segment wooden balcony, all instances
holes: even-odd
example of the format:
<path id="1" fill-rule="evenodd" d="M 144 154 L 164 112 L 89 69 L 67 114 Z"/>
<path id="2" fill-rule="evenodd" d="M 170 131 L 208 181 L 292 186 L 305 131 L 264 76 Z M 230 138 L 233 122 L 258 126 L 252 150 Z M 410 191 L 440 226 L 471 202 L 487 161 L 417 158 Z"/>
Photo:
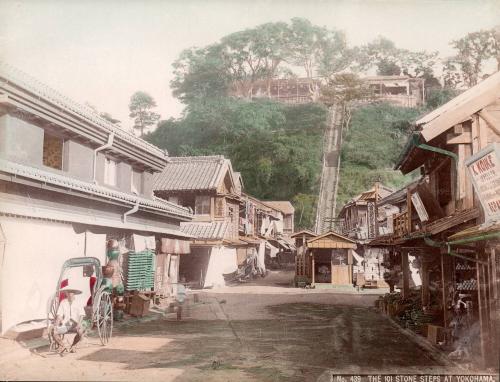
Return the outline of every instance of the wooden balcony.
<path id="1" fill-rule="evenodd" d="M 409 232 L 408 213 L 406 212 L 401 212 L 403 213 L 396 214 L 394 215 L 393 226 L 393 236 L 399 238 L 407 235 L 411 232 Z"/>

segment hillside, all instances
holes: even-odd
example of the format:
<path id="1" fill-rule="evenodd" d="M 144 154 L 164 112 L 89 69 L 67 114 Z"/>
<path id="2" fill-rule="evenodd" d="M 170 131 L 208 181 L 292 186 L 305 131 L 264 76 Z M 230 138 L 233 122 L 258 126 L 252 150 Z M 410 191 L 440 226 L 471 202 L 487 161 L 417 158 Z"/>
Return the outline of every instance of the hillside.
<path id="1" fill-rule="evenodd" d="M 190 105 L 184 117 L 176 120 L 172 119 L 160 122 L 159 127 L 152 133 L 145 137 L 148 141 L 168 151 L 171 156 L 200 155 L 223 155 L 231 159 L 234 169 L 242 173 L 245 189 L 250 194 L 265 200 L 291 200 L 296 209 L 296 228 L 310 228 L 314 223 L 314 216 L 321 169 L 322 139 L 327 116 L 327 109 L 319 104 L 287 105 L 270 100 L 249 101 L 229 98 L 206 99 L 201 103 Z"/>
<path id="2" fill-rule="evenodd" d="M 364 106 L 354 110 L 347 130 L 345 134 L 341 154 L 341 160 L 339 184 L 337 199 L 337 209 L 339 210 L 348 200 L 373 186 L 374 182 L 379 181 L 389 187 L 398 188 L 411 180 L 414 175 L 403 176 L 400 172 L 393 169 L 398 157 L 406 142 L 411 123 L 423 110 L 398 107 L 383 103 Z"/>

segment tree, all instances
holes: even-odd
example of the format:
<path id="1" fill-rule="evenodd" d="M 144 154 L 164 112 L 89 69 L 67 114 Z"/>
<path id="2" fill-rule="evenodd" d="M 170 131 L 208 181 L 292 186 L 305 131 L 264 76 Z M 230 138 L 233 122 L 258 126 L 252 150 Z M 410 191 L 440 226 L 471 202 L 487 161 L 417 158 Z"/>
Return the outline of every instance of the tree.
<path id="1" fill-rule="evenodd" d="M 444 64 L 443 70 L 444 76 L 444 80 L 447 86 L 454 87 L 464 86 L 469 87 L 473 86 L 477 84 L 483 72 L 483 68 L 485 63 L 492 59 L 496 60 L 498 70 L 500 70 L 500 27 L 496 27 L 488 30 L 483 30 L 472 32 L 457 40 L 452 41 L 451 44 L 457 51 L 456 55 L 447 59 Z"/>
<path id="2" fill-rule="evenodd" d="M 320 100 L 326 104 L 336 104 L 334 103 L 345 104 L 357 100 L 363 100 L 368 99 L 374 96 L 373 92 L 357 74 L 349 73 L 343 73 L 335 75 L 331 78 L 326 85 L 322 87 Z"/>
<path id="3" fill-rule="evenodd" d="M 196 99 L 229 95 L 250 99 L 254 97 L 256 89 L 264 90 L 270 96 L 272 79 L 296 76 L 291 69 L 303 68 L 306 76 L 311 79 L 316 75 L 331 76 L 349 67 L 354 61 L 357 50 L 348 48 L 344 33 L 313 25 L 307 19 L 293 18 L 289 24 L 283 22 L 267 23 L 224 36 L 220 41 L 202 48 L 193 48 L 183 51 L 174 64 L 174 79 L 171 83 L 174 95 L 187 104 Z"/>
<path id="4" fill-rule="evenodd" d="M 380 36 L 361 48 L 358 55 L 361 68 L 365 70 L 376 68 L 378 75 L 405 75 L 414 78 L 424 78 L 429 79 L 433 78 L 434 68 L 438 60 L 438 52 L 414 51 L 399 48 L 390 40 L 384 37 Z"/>
<path id="5" fill-rule="evenodd" d="M 152 97 L 148 93 L 141 91 L 136 91 L 132 96 L 130 100 L 129 109 L 130 113 L 129 116 L 134 119 L 134 129 L 140 129 L 140 136 L 144 136 L 144 129 L 152 125 L 160 119 L 160 115 L 151 110 L 156 107 L 156 103 Z"/>
<path id="6" fill-rule="evenodd" d="M 219 97 L 227 95 L 228 90 L 232 81 L 232 77 L 228 70 L 222 54 L 223 48 L 220 44 L 213 44 L 203 48 L 192 48 L 183 51 L 177 60 L 173 64 L 174 72 L 173 70 L 174 78 L 170 84 L 173 91 L 173 95 L 178 98 L 183 102 L 187 104 L 193 101 L 201 100 L 207 97 Z"/>
<path id="7" fill-rule="evenodd" d="M 301 18 L 292 18 L 289 30 L 289 62 L 294 65 L 302 67 L 307 78 L 312 78 L 317 75 L 328 77 L 337 73 L 347 68 L 352 62 L 354 50 L 348 49 L 345 35 L 343 32 L 313 25 L 309 20 Z"/>
<path id="8" fill-rule="evenodd" d="M 305 211 L 297 208 L 297 220 L 303 215 L 301 223 L 304 227 L 312 227 L 314 216 L 310 205 L 316 196 L 321 167 L 321 144 L 328 110 L 321 104 L 286 105 L 268 99 L 250 100 L 228 97 L 200 100 L 191 103 L 182 119 L 161 121 L 155 131 L 146 135 L 146 139 L 159 147 L 167 149 L 170 155 L 224 155 L 231 159 L 234 168 L 241 172 L 245 181 L 245 189 L 249 193 L 263 199 L 276 199 L 293 200 L 295 195 L 303 194 L 300 200 L 309 200 Z"/>

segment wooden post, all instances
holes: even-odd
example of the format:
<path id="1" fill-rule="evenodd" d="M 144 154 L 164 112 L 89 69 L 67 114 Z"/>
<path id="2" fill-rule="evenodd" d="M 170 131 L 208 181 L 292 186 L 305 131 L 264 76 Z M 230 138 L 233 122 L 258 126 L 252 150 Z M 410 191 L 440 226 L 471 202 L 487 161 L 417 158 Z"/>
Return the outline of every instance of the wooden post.
<path id="1" fill-rule="evenodd" d="M 451 320 L 451 314 L 448 310 L 449 305 L 451 296 L 450 295 L 450 287 L 452 283 L 452 275 L 455 271 L 453 268 L 451 259 L 449 255 L 443 249 L 441 253 L 441 269 L 442 291 L 443 311 L 443 315 L 444 327 L 447 328 L 449 323 Z"/>
<path id="2" fill-rule="evenodd" d="M 490 250 L 489 262 L 490 266 L 489 279 L 490 291 L 489 295 L 490 309 L 490 317 L 489 317 L 491 328 L 491 345 L 490 347 L 491 359 L 494 363 L 496 360 L 500 360 L 500 319 L 498 312 L 500 309 L 500 297 L 498 293 L 498 284 L 500 280 L 496 277 L 499 273 L 497 267 L 497 260 L 500 253 L 493 246 Z"/>
<path id="3" fill-rule="evenodd" d="M 314 287 L 315 283 L 315 265 L 314 252 L 313 250 L 311 254 L 312 258 L 312 284 Z"/>
<path id="4" fill-rule="evenodd" d="M 490 335 L 490 317 L 488 309 L 487 283 L 486 266 L 482 264 L 478 263 L 476 264 L 477 278 L 478 308 L 479 314 L 480 336 L 480 343 L 483 367 L 489 363 Z M 476 259 L 480 259 L 482 254 L 476 253 Z"/>
<path id="5" fill-rule="evenodd" d="M 408 254 L 408 250 L 402 250 L 401 254 L 402 258 L 403 283 L 403 286 L 402 297 L 405 298 L 409 297 L 409 291 L 410 287 L 409 282 L 409 271 L 410 273 L 409 267 Z"/>
<path id="6" fill-rule="evenodd" d="M 422 280 L 422 294 L 421 298 L 422 302 L 422 306 L 425 307 L 429 305 L 430 294 L 429 293 L 429 279 L 428 268 L 428 264 L 425 258 L 426 257 L 422 257 L 422 269 L 421 267 L 422 272 L 421 276 Z"/>
<path id="7" fill-rule="evenodd" d="M 331 274 L 331 284 L 334 284 L 334 278 L 333 271 L 334 267 L 333 260 L 333 250 L 331 250 L 331 270 L 330 268 Z"/>
<path id="8" fill-rule="evenodd" d="M 407 190 L 407 232 L 408 234 L 412 232 L 412 207 L 411 196 L 411 192 L 408 188 Z"/>

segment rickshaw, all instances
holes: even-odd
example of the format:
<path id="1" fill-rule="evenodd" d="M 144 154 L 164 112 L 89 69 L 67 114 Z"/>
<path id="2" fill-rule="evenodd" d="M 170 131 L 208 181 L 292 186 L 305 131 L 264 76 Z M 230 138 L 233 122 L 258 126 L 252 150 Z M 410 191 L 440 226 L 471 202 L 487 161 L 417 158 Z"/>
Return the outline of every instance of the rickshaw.
<path id="1" fill-rule="evenodd" d="M 113 325 L 113 305 L 111 295 L 108 290 L 108 286 L 103 283 L 103 275 L 100 260 L 94 257 L 79 257 L 69 259 L 64 262 L 56 288 L 56 293 L 48 300 L 47 319 L 47 329 L 49 340 L 50 350 L 57 350 L 59 346 L 53 337 L 53 328 L 55 324 L 57 312 L 61 301 L 64 297 L 64 292 L 60 292 L 64 285 L 66 270 L 79 267 L 83 268 L 83 272 L 89 276 L 91 295 L 87 302 L 85 309 L 86 314 L 85 319 L 88 324 L 88 329 L 96 329 L 102 345 L 106 345 L 109 341 L 112 335 Z"/>

